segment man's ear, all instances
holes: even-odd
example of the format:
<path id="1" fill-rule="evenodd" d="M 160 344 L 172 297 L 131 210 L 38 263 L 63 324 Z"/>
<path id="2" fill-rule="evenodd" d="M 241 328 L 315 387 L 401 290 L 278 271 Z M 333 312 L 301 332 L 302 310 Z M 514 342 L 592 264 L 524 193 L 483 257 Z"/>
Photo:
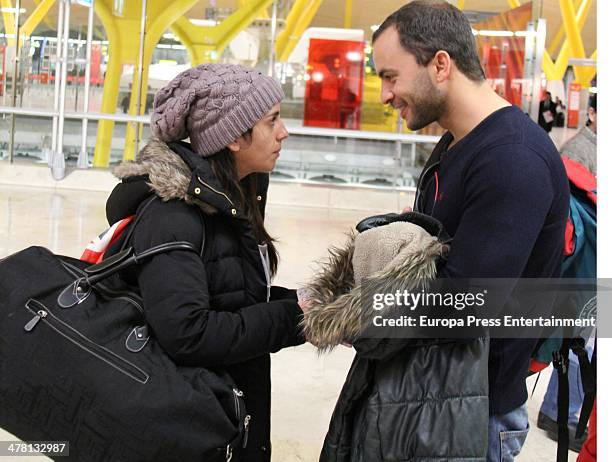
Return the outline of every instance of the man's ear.
<path id="1" fill-rule="evenodd" d="M 441 83 L 449 79 L 451 68 L 453 65 L 452 61 L 448 52 L 442 50 L 438 50 L 431 61 L 433 76 L 437 83 Z"/>
<path id="2" fill-rule="evenodd" d="M 232 152 L 236 152 L 240 150 L 240 144 L 238 140 L 238 139 L 228 144 L 227 148 L 228 147 Z"/>
<path id="3" fill-rule="evenodd" d="M 589 107 L 587 111 L 587 114 L 590 121 L 593 122 L 595 117 L 596 113 L 593 107 Z"/>

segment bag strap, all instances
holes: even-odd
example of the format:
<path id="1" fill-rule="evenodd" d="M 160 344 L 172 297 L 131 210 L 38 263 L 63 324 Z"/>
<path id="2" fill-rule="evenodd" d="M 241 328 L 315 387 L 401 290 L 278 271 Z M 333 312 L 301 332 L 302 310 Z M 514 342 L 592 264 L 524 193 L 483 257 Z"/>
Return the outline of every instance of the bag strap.
<path id="1" fill-rule="evenodd" d="M 570 338 L 564 336 L 561 348 L 553 353 L 553 364 L 558 376 L 558 380 L 557 401 L 558 405 L 557 410 L 557 440 L 558 442 L 556 460 L 558 462 L 568 462 L 569 438 L 568 422 L 569 412 L 569 384 L 568 375 Z"/>
<path id="2" fill-rule="evenodd" d="M 594 405 L 596 394 L 596 383 L 595 370 L 593 365 L 596 358 L 594 351 L 592 361 L 589 361 L 587 352 L 585 348 L 585 341 L 581 338 L 575 338 L 572 343 L 571 348 L 578 358 L 580 367 L 580 372 L 582 385 L 584 392 L 584 397 L 576 432 L 576 438 L 580 438 L 584 433 L 586 429 L 590 415 Z"/>
<path id="3" fill-rule="evenodd" d="M 156 198 L 156 196 L 154 195 L 144 202 L 144 204 L 139 209 L 136 214 L 136 216 L 132 223 L 132 225 L 129 230 L 123 242 L 119 252 L 123 251 L 126 247 L 127 244 L 131 239 L 134 233 L 136 226 L 141 220 L 145 210 L 151 205 Z"/>

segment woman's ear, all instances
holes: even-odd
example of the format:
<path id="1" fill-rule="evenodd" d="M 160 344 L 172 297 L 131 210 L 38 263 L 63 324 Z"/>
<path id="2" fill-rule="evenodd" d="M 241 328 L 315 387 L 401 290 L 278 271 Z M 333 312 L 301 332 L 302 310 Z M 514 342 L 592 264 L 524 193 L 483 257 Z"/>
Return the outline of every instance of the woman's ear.
<path id="1" fill-rule="evenodd" d="M 240 150 L 240 144 L 238 140 L 236 140 L 232 142 L 227 146 L 232 152 L 236 152 Z"/>

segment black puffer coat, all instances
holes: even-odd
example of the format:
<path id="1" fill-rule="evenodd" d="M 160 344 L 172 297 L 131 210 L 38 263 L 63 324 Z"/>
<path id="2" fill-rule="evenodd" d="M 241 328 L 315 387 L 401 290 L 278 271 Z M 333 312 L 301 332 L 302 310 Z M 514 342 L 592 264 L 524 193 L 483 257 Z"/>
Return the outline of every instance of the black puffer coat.
<path id="1" fill-rule="evenodd" d="M 488 356 L 489 340 L 485 338 L 462 340 L 396 338 L 392 339 L 358 338 L 374 313 L 365 310 L 369 292 L 393 293 L 397 290 L 415 291 L 418 281 L 434 279 L 436 272 L 436 261 L 444 252 L 443 243 L 429 236 L 408 252 L 401 252 L 390 267 L 368 275 L 377 285 L 375 290 L 355 283 L 353 260 L 355 245 L 352 238 L 343 249 L 333 249 L 330 261 L 319 274 L 311 286 L 311 307 L 304 319 L 307 338 L 324 351 L 344 341 L 354 341 L 356 355 L 335 408 L 320 458 L 320 462 L 444 461 L 471 462 L 486 461 L 488 417 Z M 414 236 L 427 234 L 421 227 L 412 224 Z"/>
<path id="2" fill-rule="evenodd" d="M 270 461 L 270 353 L 304 342 L 298 326 L 302 314 L 293 291 L 274 287 L 267 303 L 267 281 L 259 249 L 248 221 L 223 192 L 207 161 L 193 154 L 187 143 L 165 143 L 153 140 L 141 152 L 136 162 L 127 162 L 118 167 L 115 174 L 124 181 L 115 188 L 107 204 L 109 223 L 128 216 L 147 203 L 153 191 L 158 197 L 146 207 L 134 231 L 131 244 L 137 252 L 170 241 L 187 241 L 199 248 L 205 241 L 203 257 L 191 252 L 178 251 L 160 255 L 124 275 L 127 282 L 138 287 L 144 301 L 146 318 L 158 341 L 176 363 L 187 366 L 221 367 L 229 373 L 244 393 L 247 413 L 251 415 L 247 449 L 233 453 L 233 461 Z M 196 162 L 194 175 L 175 151 L 180 150 Z M 263 211 L 267 186 L 267 175 L 262 175 L 260 202 Z M 121 246 L 121 241 L 112 245 L 111 254 Z"/>

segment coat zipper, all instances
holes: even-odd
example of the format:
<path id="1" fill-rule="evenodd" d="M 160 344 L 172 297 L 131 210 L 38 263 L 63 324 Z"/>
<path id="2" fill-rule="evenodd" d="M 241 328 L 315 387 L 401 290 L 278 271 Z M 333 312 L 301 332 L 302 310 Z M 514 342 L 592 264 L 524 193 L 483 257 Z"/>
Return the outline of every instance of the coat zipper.
<path id="1" fill-rule="evenodd" d="M 137 366 L 102 346 L 97 344 L 81 333 L 58 318 L 42 303 L 33 299 L 29 299 L 25 306 L 34 316 L 24 327 L 25 332 L 32 332 L 37 325 L 42 321 L 59 334 L 80 348 L 105 362 L 109 365 L 131 378 L 143 384 L 147 383 L 150 376 Z"/>
<path id="2" fill-rule="evenodd" d="M 226 198 L 231 205 L 235 208 L 235 206 L 231 199 L 224 193 L 220 191 L 217 190 L 205 182 L 198 176 L 197 177 L 198 181 L 211 190 L 216 193 Z"/>

